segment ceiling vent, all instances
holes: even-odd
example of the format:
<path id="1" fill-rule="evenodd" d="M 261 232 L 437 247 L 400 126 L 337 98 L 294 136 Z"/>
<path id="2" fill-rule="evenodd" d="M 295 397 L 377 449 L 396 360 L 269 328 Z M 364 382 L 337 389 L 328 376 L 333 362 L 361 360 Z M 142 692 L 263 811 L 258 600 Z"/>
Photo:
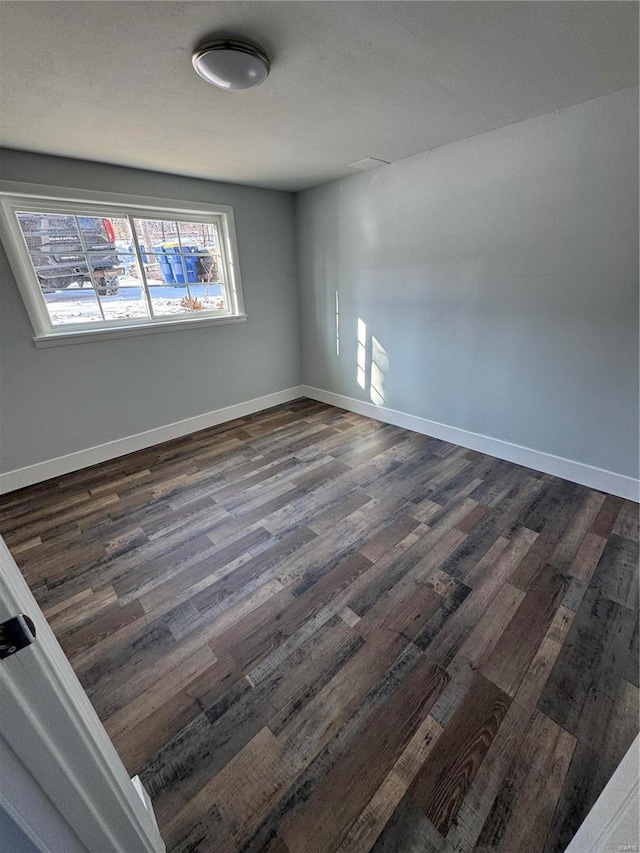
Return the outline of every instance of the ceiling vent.
<path id="1" fill-rule="evenodd" d="M 369 157 L 359 161 L 349 164 L 348 167 L 359 171 L 366 171 L 378 168 L 384 165 L 389 165 L 389 161 Z"/>

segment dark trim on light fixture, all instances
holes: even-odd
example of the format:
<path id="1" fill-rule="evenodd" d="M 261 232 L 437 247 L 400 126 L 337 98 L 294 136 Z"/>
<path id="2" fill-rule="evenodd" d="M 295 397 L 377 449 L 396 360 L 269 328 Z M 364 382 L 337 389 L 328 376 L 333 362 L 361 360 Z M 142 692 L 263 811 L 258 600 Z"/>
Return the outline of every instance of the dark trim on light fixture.
<path id="1" fill-rule="evenodd" d="M 202 44 L 194 50 L 192 57 L 192 64 L 197 73 L 205 80 L 223 89 L 234 90 L 248 88 L 264 82 L 270 73 L 271 65 L 269 58 L 265 51 L 257 45 L 249 42 L 233 39 L 216 39 Z M 255 82 L 243 81 L 237 85 L 224 85 L 216 80 L 213 75 L 204 73 L 202 67 L 201 60 L 209 55 L 215 56 L 217 51 L 244 55 L 252 60 L 257 60 L 263 71 L 262 75 Z"/>

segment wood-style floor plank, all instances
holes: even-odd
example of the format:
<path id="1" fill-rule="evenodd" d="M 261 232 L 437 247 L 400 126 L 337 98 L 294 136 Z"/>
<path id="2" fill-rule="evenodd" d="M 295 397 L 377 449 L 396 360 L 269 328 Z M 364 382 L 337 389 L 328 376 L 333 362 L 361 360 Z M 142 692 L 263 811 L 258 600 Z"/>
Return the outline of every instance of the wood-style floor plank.
<path id="1" fill-rule="evenodd" d="M 540 849 L 546 838 L 575 748 L 575 739 L 543 714 L 536 712 L 499 790 L 476 846 L 477 851 L 503 853 L 530 848 Z"/>
<path id="2" fill-rule="evenodd" d="M 508 710 L 511 701 L 509 696 L 482 676 L 478 674 L 443 733 L 435 748 L 409 788 L 407 794 L 431 822 L 441 835 L 445 836 L 491 745 Z"/>
<path id="3" fill-rule="evenodd" d="M 0 497 L 0 529 L 131 775 L 139 773 L 149 791 L 169 853 L 467 853 L 492 850 L 562 853 L 638 731 L 638 507 L 626 500 L 309 400 L 302 399 Z"/>

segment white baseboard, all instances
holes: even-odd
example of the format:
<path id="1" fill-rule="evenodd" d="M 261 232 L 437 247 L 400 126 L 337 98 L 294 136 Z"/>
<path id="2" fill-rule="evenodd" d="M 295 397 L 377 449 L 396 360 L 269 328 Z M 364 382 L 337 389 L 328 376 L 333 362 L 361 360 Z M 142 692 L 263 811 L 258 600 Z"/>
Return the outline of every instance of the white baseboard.
<path id="1" fill-rule="evenodd" d="M 149 813 L 159 834 L 159 829 L 151 799 L 138 774 L 130 779 L 143 804 Z"/>
<path id="2" fill-rule="evenodd" d="M 219 409 L 59 457 L 0 474 L 0 495 L 27 486 L 69 473 L 177 438 L 305 396 L 353 412 L 452 443 L 634 501 L 640 503 L 640 481 L 627 476 L 508 442 L 454 427 L 310 386 L 300 385 L 241 403 Z"/>
<path id="3" fill-rule="evenodd" d="M 640 481 L 624 475 L 505 441 L 376 405 L 307 385 L 302 385 L 301 390 L 304 396 L 369 417 L 474 450 L 545 473 L 549 474 L 636 502 L 640 502 Z"/>
<path id="4" fill-rule="evenodd" d="M 0 475 L 0 494 L 4 494 L 26 486 L 66 474 L 177 438 L 238 418 L 294 400 L 304 395 L 301 385 L 179 421 L 136 434 L 11 471 Z"/>

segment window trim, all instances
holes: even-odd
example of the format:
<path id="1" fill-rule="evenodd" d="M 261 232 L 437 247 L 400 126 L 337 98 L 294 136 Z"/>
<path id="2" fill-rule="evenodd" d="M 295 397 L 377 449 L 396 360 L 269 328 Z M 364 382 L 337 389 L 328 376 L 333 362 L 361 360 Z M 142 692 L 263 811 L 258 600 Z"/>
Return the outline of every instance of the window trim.
<path id="1" fill-rule="evenodd" d="M 247 319 L 244 307 L 233 206 L 227 205 L 190 202 L 160 198 L 0 180 L 0 234 L 23 301 L 34 331 L 33 339 L 37 348 L 146 334 L 243 322 Z M 58 213 L 64 204 L 81 205 L 76 214 L 124 216 L 171 218 L 179 221 L 188 217 L 203 221 L 220 218 L 221 239 L 220 248 L 228 278 L 227 289 L 232 306 L 228 312 L 202 317 L 169 315 L 165 318 L 114 320 L 99 323 L 81 323 L 61 328 L 51 324 L 44 299 L 39 298 L 39 285 L 14 211 L 36 207 Z"/>

